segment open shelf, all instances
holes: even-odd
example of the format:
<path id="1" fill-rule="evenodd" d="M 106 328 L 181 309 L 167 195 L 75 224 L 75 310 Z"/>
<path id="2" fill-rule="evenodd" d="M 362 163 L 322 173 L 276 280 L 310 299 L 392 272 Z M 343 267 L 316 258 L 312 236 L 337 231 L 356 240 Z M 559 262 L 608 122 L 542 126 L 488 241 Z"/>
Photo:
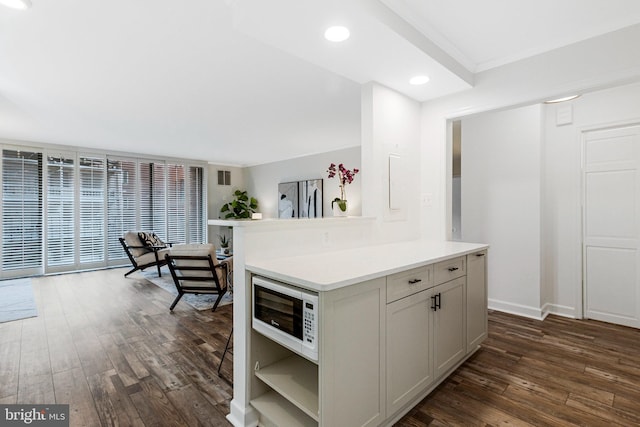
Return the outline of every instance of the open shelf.
<path id="1" fill-rule="evenodd" d="M 318 422 L 308 416 L 295 406 L 283 397 L 274 391 L 270 391 L 250 401 L 251 405 L 260 413 L 261 418 L 269 425 L 293 427 L 318 427 Z"/>
<path id="2" fill-rule="evenodd" d="M 318 393 L 318 366 L 312 362 L 296 355 L 293 355 L 275 363 L 255 371 L 255 375 L 266 384 L 300 410 L 317 422 L 319 418 L 318 413 L 319 404 Z"/>

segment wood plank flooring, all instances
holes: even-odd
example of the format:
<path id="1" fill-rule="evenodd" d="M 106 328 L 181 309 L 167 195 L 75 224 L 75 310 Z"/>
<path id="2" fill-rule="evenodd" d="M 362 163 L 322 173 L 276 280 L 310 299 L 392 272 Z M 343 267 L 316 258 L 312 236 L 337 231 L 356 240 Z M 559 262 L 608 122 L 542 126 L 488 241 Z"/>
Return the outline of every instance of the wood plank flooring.
<path id="1" fill-rule="evenodd" d="M 544 426 L 640 426 L 640 330 L 593 321 L 582 321 L 550 316 L 542 322 L 492 311 L 489 317 L 489 336 L 477 353 L 400 421 L 397 425 L 414 427 L 448 425 L 483 426 L 487 425 Z"/>
<path id="2" fill-rule="evenodd" d="M 33 282 L 39 317 L 0 324 L 0 403 L 70 403 L 70 425 L 75 426 L 228 426 L 226 419 L 233 390 L 225 378 L 232 379 L 232 356 L 226 357 L 222 372 L 223 378 L 218 377 L 216 370 L 232 323 L 232 305 L 222 306 L 213 313 L 206 311 L 198 312 L 182 301 L 171 314 L 168 309 L 174 297 L 165 291 L 141 278 L 123 278 L 126 268 L 35 278 Z"/>
<path id="3" fill-rule="evenodd" d="M 226 417 L 233 388 L 215 372 L 232 322 L 232 306 L 222 306 L 214 313 L 196 311 L 182 301 L 171 314 L 168 308 L 173 299 L 170 294 L 141 278 L 123 278 L 125 268 L 38 278 L 33 280 L 39 317 L 0 324 L 0 403 L 70 403 L 71 426 L 229 426 Z M 579 321 L 550 316 L 544 323 L 492 311 L 489 318 L 490 336 L 478 352 L 396 425 L 409 427 L 455 425 L 571 426 L 640 425 L 640 330 L 591 321 Z M 229 357 L 223 365 L 223 377 L 232 379 L 232 363 Z"/>

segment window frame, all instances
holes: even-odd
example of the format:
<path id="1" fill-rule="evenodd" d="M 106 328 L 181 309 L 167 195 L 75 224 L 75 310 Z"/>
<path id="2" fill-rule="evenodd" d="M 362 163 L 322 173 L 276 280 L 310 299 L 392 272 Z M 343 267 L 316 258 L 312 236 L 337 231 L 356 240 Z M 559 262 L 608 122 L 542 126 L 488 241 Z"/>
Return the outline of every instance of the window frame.
<path id="1" fill-rule="evenodd" d="M 135 229 L 140 230 L 141 213 L 140 208 L 141 189 L 139 172 L 140 164 L 147 162 L 157 163 L 164 168 L 164 221 L 165 227 L 161 234 L 169 233 L 167 201 L 169 191 L 174 191 L 167 187 L 169 165 L 176 165 L 182 170 L 183 180 L 178 189 L 178 206 L 180 211 L 177 217 L 183 224 L 184 241 L 176 243 L 203 243 L 208 240 L 207 209 L 208 164 L 206 162 L 184 159 L 147 156 L 102 150 L 92 150 L 45 144 L 23 145 L 0 139 L 0 149 L 33 153 L 41 156 L 40 180 L 41 240 L 41 265 L 33 268 L 3 270 L 2 265 L 2 255 L 0 251 L 0 278 L 22 277 L 44 274 L 52 274 L 108 267 L 127 266 L 130 262 L 122 250 L 122 257 L 113 258 L 116 246 L 112 245 L 112 254 L 109 253 L 110 237 L 117 238 L 109 228 L 109 162 L 114 161 L 131 162 L 136 171 L 134 192 L 135 204 Z M 103 259 L 81 262 L 82 249 L 80 240 L 83 216 L 81 212 L 83 199 L 82 191 L 81 158 L 99 159 L 102 163 L 101 191 L 102 204 L 95 209 L 101 211 L 102 221 L 98 229 L 103 230 Z M 54 206 L 54 193 L 49 194 L 55 183 L 50 177 L 49 157 L 63 157 L 73 163 L 66 172 L 71 171 L 70 176 L 64 175 L 60 178 L 70 180 L 66 185 L 72 196 L 67 192 L 58 199 L 64 204 L 67 199 L 72 201 L 72 209 L 64 211 L 67 206 Z M 73 237 L 63 236 L 72 246 L 71 256 L 66 252 L 69 262 L 58 264 L 52 261 L 50 251 L 54 247 L 51 227 L 56 227 L 55 220 L 60 221 L 74 229 L 70 232 Z M 191 183 L 192 168 L 200 168 L 201 173 L 194 173 L 198 183 Z M 4 203 L 2 199 L 4 187 L 0 186 L 0 209 L 4 209 Z M 0 161 L 0 181 L 3 177 L 4 165 Z M 0 244 L 4 243 L 4 230 L 0 229 Z M 191 198 L 198 195 L 200 190 L 200 200 L 194 202 Z M 58 218 L 50 217 L 54 209 L 58 214 Z M 196 222 L 198 229 L 194 231 L 192 222 Z M 190 210 L 194 207 L 200 211 L 195 213 Z"/>

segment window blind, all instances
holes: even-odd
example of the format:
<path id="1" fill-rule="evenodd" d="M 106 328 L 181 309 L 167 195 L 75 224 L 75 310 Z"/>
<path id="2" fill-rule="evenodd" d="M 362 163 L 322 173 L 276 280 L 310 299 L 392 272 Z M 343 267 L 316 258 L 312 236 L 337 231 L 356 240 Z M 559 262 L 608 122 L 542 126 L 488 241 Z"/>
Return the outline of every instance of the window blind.
<path id="1" fill-rule="evenodd" d="M 80 230 L 79 247 L 79 259 L 81 264 L 88 263 L 105 263 L 105 257 L 105 172 L 105 162 L 104 158 L 79 157 L 78 162 L 79 186 L 79 226 Z"/>
<path id="2" fill-rule="evenodd" d="M 126 255 L 118 239 L 124 236 L 125 231 L 131 231 L 136 230 L 136 203 L 138 199 L 136 194 L 136 170 L 137 162 L 133 160 L 107 159 L 107 214 L 108 258 L 110 261 L 115 260 L 126 259 Z"/>
<path id="3" fill-rule="evenodd" d="M 165 163 L 153 162 L 145 162 L 141 161 L 139 164 L 140 200 L 140 229 L 142 230 L 155 232 L 161 239 L 167 241 L 166 202 Z"/>
<path id="4" fill-rule="evenodd" d="M 47 247 L 47 267 L 75 265 L 75 195 L 74 182 L 75 176 L 74 159 L 51 155 L 47 159 L 47 227 L 46 231 Z"/>
<path id="5" fill-rule="evenodd" d="M 2 166 L 2 270 L 16 273 L 37 274 L 42 273 L 42 246 L 43 222 L 42 189 L 42 153 L 29 152 L 4 149 L 3 153 Z"/>
<path id="6" fill-rule="evenodd" d="M 178 243 L 186 243 L 186 205 L 185 182 L 185 170 L 184 165 L 168 164 L 167 167 L 167 219 L 168 231 L 167 238 L 169 242 Z"/>
<path id="7" fill-rule="evenodd" d="M 204 191 L 204 172 L 203 167 L 189 166 L 189 177 L 188 182 L 189 186 L 188 231 L 188 243 L 204 243 L 205 230 Z"/>
<path id="8" fill-rule="evenodd" d="M 9 146 L 0 146 L 2 157 L 0 168 L 1 189 L 0 278 L 76 270 L 79 266 L 90 268 L 109 265 L 113 266 L 127 264 L 128 260 L 118 240 L 127 230 L 146 230 L 155 232 L 165 241 L 180 243 L 186 242 L 201 243 L 206 239 L 206 168 L 173 161 L 149 160 L 72 152 L 38 152 L 34 150 L 21 151 Z"/>

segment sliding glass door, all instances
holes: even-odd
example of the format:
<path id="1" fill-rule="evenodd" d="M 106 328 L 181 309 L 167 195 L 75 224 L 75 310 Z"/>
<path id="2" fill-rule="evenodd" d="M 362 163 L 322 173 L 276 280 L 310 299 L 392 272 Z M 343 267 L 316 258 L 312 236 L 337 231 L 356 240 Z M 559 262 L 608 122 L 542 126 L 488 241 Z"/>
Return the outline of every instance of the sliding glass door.
<path id="1" fill-rule="evenodd" d="M 66 271 L 76 267 L 76 213 L 75 180 L 76 174 L 74 153 L 61 153 L 59 154 L 48 154 L 46 164 L 46 272 Z"/>
<path id="2" fill-rule="evenodd" d="M 42 263 L 43 253 L 42 244 L 43 238 L 42 167 L 42 153 L 38 152 L 12 149 L 2 149 L 2 231 L 1 236 L 2 244 L 1 261 L 2 277 L 15 277 L 20 276 L 42 274 L 43 270 Z"/>
<path id="3" fill-rule="evenodd" d="M 89 268 L 106 266 L 105 248 L 106 224 L 105 218 L 106 208 L 106 159 L 101 157 L 85 156 L 80 156 L 78 160 L 79 192 L 78 196 L 79 210 L 79 261 L 81 268 Z"/>
<path id="4" fill-rule="evenodd" d="M 137 161 L 133 159 L 108 158 L 107 163 L 107 229 L 108 251 L 108 265 L 120 265 L 124 262 L 128 262 L 126 255 L 118 239 L 123 236 L 126 231 L 137 229 L 138 208 L 137 171 Z"/>
<path id="5" fill-rule="evenodd" d="M 1 183 L 0 278 L 15 277 L 124 265 L 130 263 L 118 240 L 128 230 L 153 231 L 166 241 L 176 243 L 203 243 L 206 239 L 206 169 L 202 166 L 163 160 L 144 160 L 100 154 L 83 154 L 78 152 L 28 149 L 2 146 Z"/>
<path id="6" fill-rule="evenodd" d="M 189 204 L 188 211 L 189 213 L 187 226 L 188 228 L 188 234 L 187 243 L 201 243 L 205 241 L 206 227 L 206 215 L 205 204 L 206 200 L 204 196 L 205 186 L 204 168 L 197 166 L 189 166 L 189 178 L 187 182 L 189 187 Z"/>

